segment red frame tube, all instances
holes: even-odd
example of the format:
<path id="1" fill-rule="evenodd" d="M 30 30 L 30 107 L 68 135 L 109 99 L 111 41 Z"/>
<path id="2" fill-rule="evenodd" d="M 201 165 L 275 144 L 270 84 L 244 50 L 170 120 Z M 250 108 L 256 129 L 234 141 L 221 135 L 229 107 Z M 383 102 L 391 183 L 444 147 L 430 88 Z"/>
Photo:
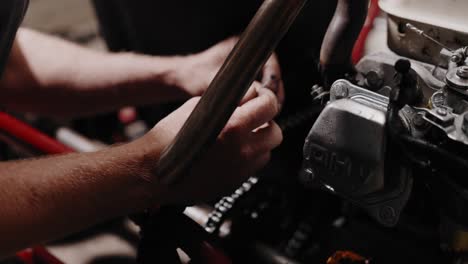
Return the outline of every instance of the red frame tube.
<path id="1" fill-rule="evenodd" d="M 72 149 L 58 142 L 52 138 L 27 124 L 19 120 L 4 112 L 0 112 L 0 130 L 5 132 L 21 141 L 30 145 L 40 151 L 47 154 L 61 154 L 74 152 Z"/>
<path id="2" fill-rule="evenodd" d="M 378 4 L 378 0 L 371 0 L 370 6 L 365 24 L 362 29 L 358 39 L 355 44 L 352 55 L 352 60 L 353 64 L 357 64 L 363 56 L 367 39 L 370 32 L 373 28 L 373 25 L 375 20 L 378 16 L 380 12 L 380 9 Z"/>
<path id="3" fill-rule="evenodd" d="M 15 256 L 25 264 L 65 264 L 59 260 L 48 252 L 46 248 L 40 246 L 31 249 L 27 249 L 17 253 Z"/>

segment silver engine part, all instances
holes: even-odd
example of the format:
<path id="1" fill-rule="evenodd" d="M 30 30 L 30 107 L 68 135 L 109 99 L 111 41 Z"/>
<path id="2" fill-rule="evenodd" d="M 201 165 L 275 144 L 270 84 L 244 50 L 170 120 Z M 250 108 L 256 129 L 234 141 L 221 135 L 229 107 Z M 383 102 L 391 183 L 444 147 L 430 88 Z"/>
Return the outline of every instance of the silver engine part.
<path id="1" fill-rule="evenodd" d="M 395 66 L 400 57 L 392 54 L 379 53 L 364 57 L 356 67 L 358 73 L 353 80 L 356 84 L 344 79 L 336 81 L 330 89 L 330 99 L 308 135 L 304 148 L 304 166 L 301 180 L 306 185 L 320 186 L 362 207 L 379 222 L 386 226 L 393 226 L 397 224 L 401 212 L 408 200 L 412 189 L 414 165 L 407 161 L 401 151 L 406 148 L 400 140 L 392 141 L 392 135 L 388 135 L 391 125 L 386 121 L 392 87 L 400 87 Z M 426 137 L 439 133 L 446 136 L 450 143 L 462 148 L 468 145 L 468 70 L 466 63 L 468 56 L 467 47 L 456 50 L 442 50 L 441 54 L 447 61 L 448 69 L 412 60 L 410 71 L 415 80 L 413 89 L 422 95 L 421 100 L 413 105 L 406 105 L 399 112 L 398 117 L 405 134 L 413 138 L 424 141 Z"/>
<path id="2" fill-rule="evenodd" d="M 339 80 L 333 84 L 330 93 L 330 100 L 312 128 L 306 140 L 304 151 L 304 166 L 302 181 L 307 184 L 315 183 L 353 202 L 366 209 L 370 215 L 384 225 L 389 226 L 395 225 L 398 221 L 399 216 L 408 199 L 412 186 L 411 171 L 391 160 L 387 159 L 386 112 L 389 98 L 356 86 L 345 80 Z"/>

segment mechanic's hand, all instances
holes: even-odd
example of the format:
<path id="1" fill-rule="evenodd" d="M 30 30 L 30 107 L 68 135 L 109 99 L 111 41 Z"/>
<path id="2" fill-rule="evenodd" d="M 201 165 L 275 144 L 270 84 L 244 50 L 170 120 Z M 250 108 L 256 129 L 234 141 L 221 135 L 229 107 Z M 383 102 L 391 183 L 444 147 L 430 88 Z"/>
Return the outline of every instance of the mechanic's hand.
<path id="1" fill-rule="evenodd" d="M 192 96 L 200 96 L 204 93 L 231 51 L 239 39 L 236 37 L 232 37 L 221 42 L 207 50 L 200 53 L 185 57 L 185 62 L 179 72 L 179 85 Z M 261 73 L 261 81 L 264 86 L 266 85 L 276 94 L 280 104 L 283 104 L 284 98 L 284 86 L 281 77 L 281 70 L 277 56 L 274 53 L 267 62 Z M 261 83 L 257 82 L 257 86 Z"/>
<path id="2" fill-rule="evenodd" d="M 282 132 L 276 123 L 272 121 L 279 111 L 278 99 L 268 88 L 256 87 L 258 96 L 246 102 L 238 107 L 221 133 L 216 142 L 183 179 L 180 183 L 172 187 L 158 185 L 157 175 L 152 176 L 156 186 L 157 200 L 161 205 L 174 204 L 184 204 L 207 201 L 228 193 L 236 188 L 246 179 L 267 164 L 270 158 L 270 152 L 282 142 Z M 166 146 L 170 144 L 198 102 L 200 98 L 193 98 L 159 123 L 155 127 L 149 134 L 141 139 L 147 143 L 158 142 Z M 155 165 L 158 161 L 154 160 L 151 164 Z"/>

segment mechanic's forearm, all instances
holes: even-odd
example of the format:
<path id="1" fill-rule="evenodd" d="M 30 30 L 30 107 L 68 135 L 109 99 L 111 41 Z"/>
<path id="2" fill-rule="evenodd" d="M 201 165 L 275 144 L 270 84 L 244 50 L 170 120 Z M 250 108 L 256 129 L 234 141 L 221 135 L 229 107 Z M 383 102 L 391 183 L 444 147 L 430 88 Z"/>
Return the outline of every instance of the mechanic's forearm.
<path id="1" fill-rule="evenodd" d="M 126 105 L 140 105 L 164 102 L 187 98 L 189 94 L 180 87 L 176 73 L 184 63 L 184 57 L 153 57 L 129 53 L 112 53 L 93 51 L 63 40 L 26 29 L 20 29 L 17 36 L 4 77 L 0 85 L 1 91 L 0 104 L 17 111 L 30 111 L 48 115 L 71 116 L 90 114 L 106 111 L 114 110 Z"/>
<path id="2" fill-rule="evenodd" d="M 0 163 L 0 184 L 1 188 L 0 197 L 0 258 L 17 250 L 53 239 L 56 239 L 109 219 L 138 211 L 147 208 L 150 203 L 159 201 L 158 195 L 152 192 L 155 188 L 150 186 L 148 173 L 142 161 L 148 153 L 144 150 L 145 146 L 125 145 L 95 153 L 66 155 L 34 160 Z"/>

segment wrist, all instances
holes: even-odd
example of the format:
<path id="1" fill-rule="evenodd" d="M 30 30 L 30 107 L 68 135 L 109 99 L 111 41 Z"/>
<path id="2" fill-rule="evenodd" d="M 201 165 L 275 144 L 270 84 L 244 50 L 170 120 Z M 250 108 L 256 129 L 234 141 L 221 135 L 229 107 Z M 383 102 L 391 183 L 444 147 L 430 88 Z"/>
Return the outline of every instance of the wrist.
<path id="1" fill-rule="evenodd" d="M 155 56 L 126 52 L 116 54 L 110 53 L 109 56 L 115 63 L 107 62 L 111 65 L 122 65 L 125 73 L 123 78 L 120 82 L 114 83 L 110 82 L 112 87 L 123 87 L 128 90 L 126 98 L 137 96 L 137 105 L 144 104 L 155 104 L 164 102 L 179 101 L 187 99 L 191 97 L 188 89 L 185 89 L 186 79 L 181 73 L 187 60 L 185 56 Z M 122 70 L 118 70 L 114 72 L 119 72 Z"/>
<path id="2" fill-rule="evenodd" d="M 149 67 L 152 69 L 153 80 L 155 80 L 157 85 L 158 84 L 162 83 L 166 86 L 170 87 L 176 98 L 175 99 L 181 100 L 185 100 L 194 96 L 190 88 L 190 78 L 195 78 L 195 76 L 191 75 L 190 70 L 193 61 L 191 54 L 186 56 L 176 56 L 158 57 L 157 63 L 154 57 L 149 57 L 151 61 L 155 62 L 153 67 Z"/>
<path id="3" fill-rule="evenodd" d="M 207 66 L 202 65 L 199 57 L 196 53 L 191 55 L 187 55 L 174 58 L 175 62 L 173 65 L 176 67 L 171 78 L 175 87 L 177 87 L 187 96 L 182 99 L 188 99 L 196 96 L 200 96 L 204 91 L 200 88 L 200 83 L 206 77 L 198 71 L 202 68 Z"/>
<path id="4" fill-rule="evenodd" d="M 141 138 L 133 142 L 129 143 L 126 152 L 133 156 L 140 173 L 137 175 L 129 175 L 132 177 L 138 182 L 140 191 L 143 195 L 142 209 L 152 208 L 156 206 L 160 206 L 165 204 L 167 199 L 167 191 L 159 180 L 159 175 L 156 174 L 157 168 L 157 164 L 165 147 L 161 142 L 165 142 L 163 133 L 156 126 L 153 130 Z"/>

